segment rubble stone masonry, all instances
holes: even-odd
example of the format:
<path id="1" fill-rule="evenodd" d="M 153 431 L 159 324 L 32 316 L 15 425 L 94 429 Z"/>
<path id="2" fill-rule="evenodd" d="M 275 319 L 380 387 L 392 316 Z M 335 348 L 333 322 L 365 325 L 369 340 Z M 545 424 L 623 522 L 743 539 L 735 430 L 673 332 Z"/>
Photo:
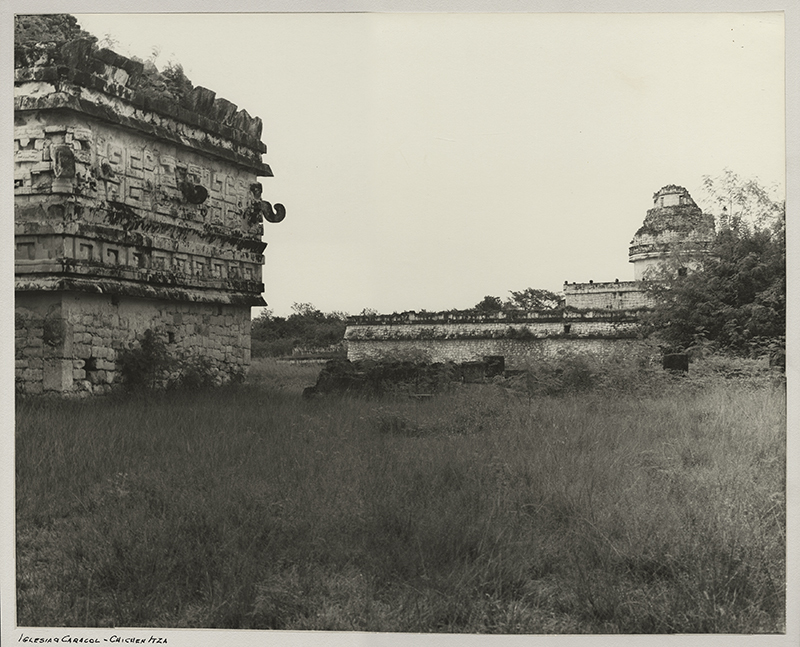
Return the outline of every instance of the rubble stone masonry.
<path id="1" fill-rule="evenodd" d="M 600 309 L 631 310 L 652 307 L 653 303 L 652 299 L 643 288 L 639 281 L 616 281 L 615 282 L 581 283 L 564 284 L 563 289 L 566 306 L 581 309 Z"/>
<path id="2" fill-rule="evenodd" d="M 259 176 L 272 176 L 270 168 L 262 162 L 261 121 L 202 87 L 195 87 L 179 100 L 144 90 L 137 81 L 144 72 L 142 64 L 106 50 L 97 50 L 88 40 L 75 39 L 56 51 L 38 48 L 15 68 L 15 129 L 14 133 L 16 344 L 16 382 L 19 393 L 90 393 L 106 391 L 119 382 L 119 352 L 135 345 L 147 329 L 155 331 L 178 361 L 201 355 L 209 361 L 218 383 L 243 374 L 249 363 L 249 319 L 251 306 L 262 305 L 263 219 L 277 223 L 283 216 L 283 207 L 262 201 Z"/>
<path id="3" fill-rule="evenodd" d="M 154 329 L 161 333 L 170 354 L 177 360 L 176 368 L 196 357 L 208 359 L 213 377 L 222 382 L 244 375 L 250 362 L 250 311 L 236 306 L 134 298 L 123 298 L 116 305 L 110 296 L 90 293 L 53 291 L 26 295 L 17 299 L 15 318 L 15 364 L 18 382 L 25 384 L 25 393 L 62 392 L 104 393 L 112 389 L 119 379 L 118 360 L 121 352 L 135 345 L 143 330 Z"/>
<path id="4" fill-rule="evenodd" d="M 504 356 L 506 367 L 513 370 L 523 368 L 529 360 L 555 355 L 561 350 L 605 354 L 623 345 L 639 343 L 636 311 L 578 311 L 562 310 L 534 312 L 501 312 L 491 315 L 459 312 L 415 313 L 353 317 L 349 319 L 345 337 L 350 360 L 393 358 L 421 359 L 431 362 L 466 362 L 480 360 L 488 356 Z"/>

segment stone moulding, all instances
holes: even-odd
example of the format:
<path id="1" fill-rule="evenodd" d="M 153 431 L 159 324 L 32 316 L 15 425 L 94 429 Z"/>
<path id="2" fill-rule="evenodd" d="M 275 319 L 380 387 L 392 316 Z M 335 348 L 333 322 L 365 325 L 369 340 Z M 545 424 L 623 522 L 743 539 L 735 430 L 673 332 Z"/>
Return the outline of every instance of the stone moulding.
<path id="1" fill-rule="evenodd" d="M 177 302 L 206 303 L 234 305 L 251 307 L 255 305 L 266 305 L 263 299 L 253 297 L 252 292 L 237 292 L 231 289 L 215 291 L 188 288 L 181 286 L 173 286 L 109 280 L 99 280 L 95 278 L 52 277 L 16 281 L 15 293 L 58 292 L 76 292 L 156 299 Z"/>
<path id="2" fill-rule="evenodd" d="M 37 44 L 15 47 L 14 145 L 15 245 L 15 371 L 17 392 L 25 394 L 54 393 L 77 395 L 107 393 L 124 380 L 120 359 L 148 333 L 157 335 L 176 364 L 168 380 L 181 380 L 182 371 L 200 356 L 216 385 L 241 377 L 250 363 L 250 307 L 265 305 L 261 278 L 264 261 L 263 221 L 280 222 L 285 214 L 284 206 L 263 201 L 260 177 L 272 177 L 270 166 L 263 162 L 262 121 L 205 88 L 193 86 L 177 67 L 162 73 L 108 50 L 97 50 L 89 39 L 74 39 L 59 47 Z"/>
<path id="3" fill-rule="evenodd" d="M 512 310 L 486 314 L 460 311 L 430 312 L 418 313 L 413 311 L 388 315 L 361 315 L 348 317 L 347 322 L 351 326 L 374 325 L 414 325 L 455 323 L 460 324 L 505 323 L 573 322 L 578 321 L 636 321 L 642 309 L 609 311 L 601 310 L 581 310 L 573 308 L 560 308 L 562 309 L 537 311 Z"/>
<path id="4" fill-rule="evenodd" d="M 579 291 L 608 290 L 611 289 L 622 291 L 641 291 L 643 286 L 641 281 L 617 281 L 611 282 L 608 281 L 604 282 L 582 283 L 564 283 L 563 290 L 565 293 Z"/>
<path id="5" fill-rule="evenodd" d="M 631 245 L 629 249 L 631 258 L 639 255 L 648 254 L 662 258 L 672 252 L 696 253 L 700 252 L 705 253 L 710 249 L 711 242 L 707 240 L 690 241 L 688 242 L 683 242 L 680 246 L 669 243 L 656 243 Z"/>
<path id="6" fill-rule="evenodd" d="M 235 146 L 231 143 L 242 137 L 229 140 L 217 135 L 219 128 L 212 128 L 212 124 L 206 123 L 198 127 L 200 133 L 180 126 L 180 122 L 170 123 L 138 111 L 132 115 L 125 115 L 98 95 L 94 96 L 95 101 L 66 92 L 55 91 L 44 96 L 17 96 L 14 100 L 15 112 L 47 110 L 61 110 L 90 116 L 106 122 L 140 132 L 149 136 L 201 151 L 252 171 L 258 176 L 269 177 L 273 176 L 270 166 L 255 158 L 267 150 L 263 145 L 254 149 L 252 142 Z"/>
<path id="7" fill-rule="evenodd" d="M 504 339 L 522 341 L 529 341 L 545 339 L 635 339 L 639 337 L 638 329 L 635 323 L 616 325 L 612 331 L 591 331 L 568 333 L 557 331 L 539 331 L 522 328 L 500 330 L 473 328 L 469 330 L 457 331 L 416 329 L 409 327 L 374 328 L 368 327 L 348 328 L 345 335 L 346 342 L 372 341 L 389 341 L 472 340 Z"/>

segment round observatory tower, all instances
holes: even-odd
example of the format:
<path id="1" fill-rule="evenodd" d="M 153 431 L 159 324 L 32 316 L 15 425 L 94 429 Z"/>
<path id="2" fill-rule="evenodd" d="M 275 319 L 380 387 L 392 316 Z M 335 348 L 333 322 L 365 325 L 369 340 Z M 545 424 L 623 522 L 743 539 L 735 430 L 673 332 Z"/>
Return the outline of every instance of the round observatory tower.
<path id="1" fill-rule="evenodd" d="M 696 267 L 700 258 L 707 253 L 714 236 L 714 215 L 703 214 L 686 189 L 676 185 L 666 185 L 653 195 L 654 205 L 647 213 L 643 223 L 632 239 L 629 250 L 629 262 L 633 263 L 635 280 L 646 278 L 648 273 L 672 256 L 679 260 L 677 271 L 682 274 Z"/>

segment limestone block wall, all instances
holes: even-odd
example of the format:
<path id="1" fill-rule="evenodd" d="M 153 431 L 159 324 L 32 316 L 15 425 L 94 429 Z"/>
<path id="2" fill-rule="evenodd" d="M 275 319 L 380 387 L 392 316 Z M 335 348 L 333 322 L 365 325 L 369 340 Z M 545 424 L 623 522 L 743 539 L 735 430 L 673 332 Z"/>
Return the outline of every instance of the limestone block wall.
<path id="1" fill-rule="evenodd" d="M 459 363 L 480 360 L 488 356 L 504 356 L 506 369 L 519 370 L 526 368 L 530 362 L 557 356 L 561 351 L 603 355 L 639 345 L 641 341 L 634 339 L 546 337 L 526 340 L 502 339 L 416 340 L 348 341 L 348 360 L 353 361 L 366 359 L 397 358 L 417 359 L 430 362 L 445 362 L 450 361 Z"/>
<path id="2" fill-rule="evenodd" d="M 593 310 L 598 309 L 631 310 L 653 307 L 653 299 L 643 290 L 640 282 L 636 281 L 587 283 L 564 283 L 563 292 L 565 296 L 565 305 L 572 308 Z"/>
<path id="3" fill-rule="evenodd" d="M 506 359 L 506 366 L 511 369 L 524 368 L 527 362 L 541 356 L 553 356 L 562 350 L 598 353 L 607 353 L 623 344 L 638 342 L 636 313 L 631 311 L 600 311 L 580 312 L 560 310 L 544 312 L 503 312 L 492 315 L 480 315 L 460 313 L 416 313 L 350 318 L 345 335 L 348 357 L 352 361 L 369 358 L 376 359 L 389 356 L 438 362 L 450 361 L 459 362 L 479 360 L 488 355 L 503 355 Z"/>
<path id="4" fill-rule="evenodd" d="M 165 301 L 76 292 L 31 292 L 17 295 L 15 314 L 15 378 L 17 391 L 30 394 L 49 393 L 84 395 L 108 392 L 121 382 L 119 358 L 123 351 L 136 346 L 145 330 L 152 329 L 166 345 L 169 356 L 175 360 L 172 380 L 178 379 L 180 370 L 197 357 L 203 357 L 217 383 L 222 384 L 245 374 L 250 361 L 250 310 L 236 305 Z"/>

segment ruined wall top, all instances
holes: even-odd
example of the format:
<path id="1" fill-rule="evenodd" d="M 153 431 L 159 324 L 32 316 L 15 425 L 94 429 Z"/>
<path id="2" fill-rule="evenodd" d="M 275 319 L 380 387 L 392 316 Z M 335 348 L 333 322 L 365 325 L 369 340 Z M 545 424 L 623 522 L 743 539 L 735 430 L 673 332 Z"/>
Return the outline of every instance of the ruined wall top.
<path id="1" fill-rule="evenodd" d="M 260 140 L 263 124 L 260 118 L 252 116 L 229 101 L 217 97 L 213 91 L 199 86 L 193 87 L 186 77 L 176 79 L 155 70 L 154 66 L 124 57 L 108 49 L 99 49 L 91 38 L 77 38 L 63 42 L 17 43 L 15 47 L 15 111 L 50 109 L 70 110 L 199 150 L 242 166 L 260 176 L 272 176 L 271 169 L 260 160 L 267 147 Z"/>
<path id="2" fill-rule="evenodd" d="M 583 310 L 567 307 L 548 310 L 529 311 L 523 310 L 507 310 L 489 313 L 465 311 L 419 312 L 410 311 L 401 313 L 351 316 L 347 319 L 348 326 L 421 325 L 450 324 L 529 323 L 575 321 L 635 321 L 639 313 L 635 310 L 620 310 L 612 311 L 600 309 Z"/>
<path id="3" fill-rule="evenodd" d="M 714 221 L 713 217 L 702 212 L 685 188 L 675 185 L 666 185 L 653 195 L 654 207 L 648 210 L 642 225 L 633 238 L 649 235 L 656 235 L 666 231 L 695 232 L 704 234 L 713 233 Z"/>

